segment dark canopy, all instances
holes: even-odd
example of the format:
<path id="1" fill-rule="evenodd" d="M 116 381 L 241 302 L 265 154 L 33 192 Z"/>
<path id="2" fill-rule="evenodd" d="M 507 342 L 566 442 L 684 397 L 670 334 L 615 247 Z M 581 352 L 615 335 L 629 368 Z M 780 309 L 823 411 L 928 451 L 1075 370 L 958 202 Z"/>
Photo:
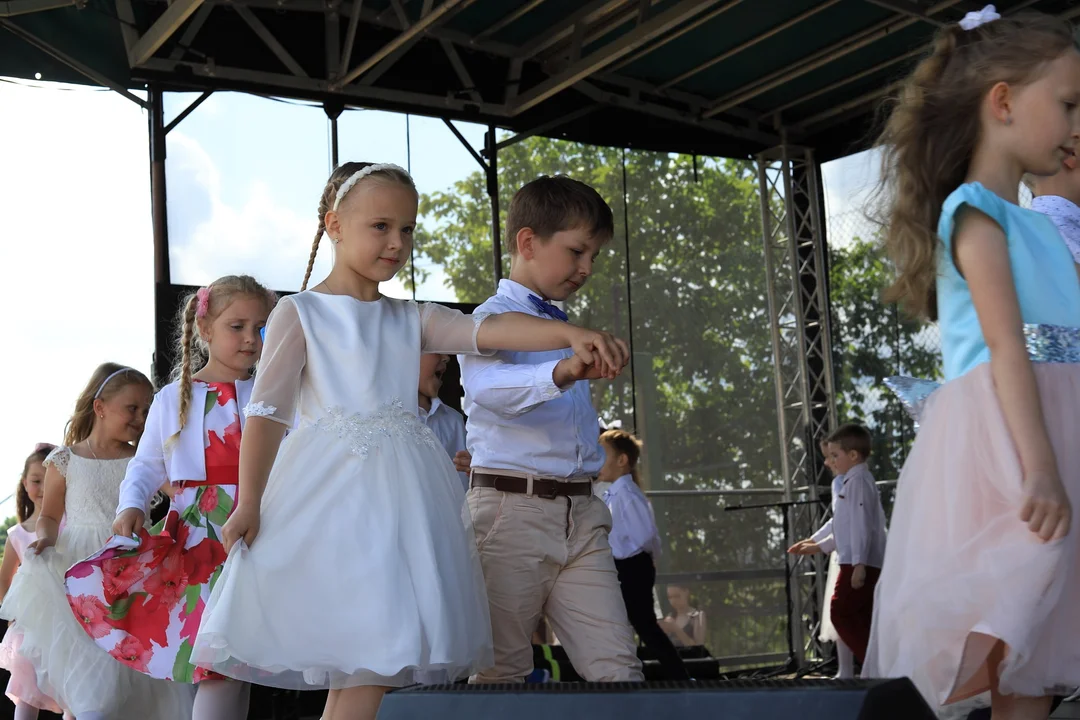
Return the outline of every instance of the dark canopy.
<path id="1" fill-rule="evenodd" d="M 136 0 L 0 0 L 0 60 L 0 75 L 137 89 L 152 81 L 165 90 L 229 89 L 354 106 L 372 107 L 492 124 L 519 133 L 544 134 L 588 143 L 721 156 L 746 156 L 786 141 L 815 148 L 821 161 L 857 150 L 868 136 L 875 107 L 913 63 L 939 25 L 954 22 L 983 2 L 911 0 L 174 0 L 170 3 Z M 1005 13 L 1030 8 L 1071 17 L 1080 13 L 1068 0 L 1005 0 L 998 8 Z"/>

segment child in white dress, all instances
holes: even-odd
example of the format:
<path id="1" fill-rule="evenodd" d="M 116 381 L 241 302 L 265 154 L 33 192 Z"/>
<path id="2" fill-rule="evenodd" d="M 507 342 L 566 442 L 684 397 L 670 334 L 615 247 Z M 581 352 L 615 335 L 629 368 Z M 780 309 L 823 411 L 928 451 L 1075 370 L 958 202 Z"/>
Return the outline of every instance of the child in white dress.
<path id="1" fill-rule="evenodd" d="M 36 525 L 36 540 L 31 544 L 0 609 L 0 617 L 13 621 L 13 627 L 23 634 L 20 652 L 35 666 L 39 687 L 79 720 L 180 720 L 191 717 L 191 693 L 183 686 L 149 678 L 117 661 L 125 651 L 120 645 L 107 652 L 98 647 L 83 626 L 108 633 L 112 619 L 104 607 L 74 597 L 69 605 L 63 577 L 70 566 L 101 548 L 112 534 L 114 511 L 125 472 L 143 428 L 153 389 L 148 379 L 136 370 L 109 362 L 98 368 L 78 400 L 62 445 L 47 456 L 43 504 Z"/>
<path id="2" fill-rule="evenodd" d="M 838 665 L 836 679 L 854 679 L 854 655 L 840 637 L 832 622 L 831 613 L 831 600 L 835 593 L 840 570 L 838 554 L 834 549 L 829 556 L 829 565 L 826 582 L 819 639 L 823 642 L 835 642 Z M 822 440 L 820 447 L 824 459 L 823 463 L 834 475 L 831 487 L 832 504 L 835 505 L 835 501 L 841 492 L 843 485 L 843 475 L 838 474 L 829 459 L 828 443 Z"/>
<path id="3" fill-rule="evenodd" d="M 229 556 L 205 610 L 192 658 L 197 664 L 232 677 L 280 687 L 333 689 L 324 718 L 374 718 L 385 690 L 412 683 L 420 672 L 443 671 L 457 678 L 492 664 L 491 634 L 484 585 L 459 477 L 435 435 L 418 418 L 415 404 L 421 352 L 474 353 L 501 348 L 540 350 L 570 346 L 597 365 L 603 376 L 616 376 L 628 360 L 628 348 L 611 336 L 555 321 L 512 314 L 474 318 L 440 306 L 385 298 L 377 286 L 395 276 L 409 258 L 419 197 L 407 172 L 393 165 L 348 163 L 335 170 L 322 194 L 312 262 L 324 231 L 335 243 L 334 267 L 325 281 L 311 290 L 282 299 L 270 319 L 241 446 L 238 503 L 222 534 Z M 281 441 L 299 411 L 300 426 Z"/>
<path id="4" fill-rule="evenodd" d="M 0 567 L 0 600 L 6 594 L 16 571 L 29 546 L 34 540 L 34 530 L 43 498 L 45 469 L 43 462 L 55 446 L 40 443 L 25 461 L 23 473 L 16 493 L 16 504 L 18 523 L 9 528 L 4 550 L 3 563 Z M 22 633 L 14 628 L 8 628 L 0 645 L 0 666 L 8 670 L 11 676 L 6 693 L 15 705 L 14 720 L 36 720 L 41 709 L 56 713 L 63 712 L 57 703 L 38 688 L 33 665 L 18 653 L 22 643 Z"/>

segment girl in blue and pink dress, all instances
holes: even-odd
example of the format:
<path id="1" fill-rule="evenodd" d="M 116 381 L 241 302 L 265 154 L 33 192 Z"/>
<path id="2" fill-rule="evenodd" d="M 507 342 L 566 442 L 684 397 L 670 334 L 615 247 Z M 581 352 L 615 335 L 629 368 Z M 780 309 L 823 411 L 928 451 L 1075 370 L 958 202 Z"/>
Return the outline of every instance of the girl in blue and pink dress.
<path id="1" fill-rule="evenodd" d="M 920 416 L 921 427 L 899 480 L 889 542 L 875 600 L 873 628 L 863 673 L 864 677 L 910 677 L 934 710 L 989 692 L 993 716 L 1015 720 L 1046 720 L 1053 694 L 1080 686 L 1080 540 L 1076 512 L 1080 505 L 1080 445 L 1074 439 L 1080 416 L 1080 280 L 1068 249 L 1049 217 L 1017 205 L 1022 174 L 1053 175 L 1074 152 L 1074 138 L 1080 130 L 1080 53 L 1069 24 L 1039 14 L 1002 18 L 990 7 L 941 32 L 931 55 L 918 66 L 902 91 L 882 138 L 889 215 L 886 246 L 899 273 L 890 295 L 913 311 L 940 322 L 945 384 L 927 399 Z"/>
<path id="2" fill-rule="evenodd" d="M 193 720 L 233 720 L 247 715 L 249 686 L 196 667 L 189 660 L 206 602 L 226 559 L 221 531 L 236 502 L 240 439 L 245 420 L 239 409 L 248 403 L 253 382 L 250 372 L 262 349 L 261 331 L 277 298 L 249 276 L 229 276 L 218 280 L 189 297 L 182 312 L 177 380 L 161 390 L 151 406 L 144 433 L 121 486 L 113 539 L 104 549 L 68 570 L 66 584 L 73 602 L 96 604 L 114 621 L 84 627 L 102 648 L 125 647 L 119 659 L 133 669 L 156 679 L 197 685 Z M 172 484 L 171 508 L 158 535 L 150 535 L 143 527 L 151 499 L 160 486 Z"/>

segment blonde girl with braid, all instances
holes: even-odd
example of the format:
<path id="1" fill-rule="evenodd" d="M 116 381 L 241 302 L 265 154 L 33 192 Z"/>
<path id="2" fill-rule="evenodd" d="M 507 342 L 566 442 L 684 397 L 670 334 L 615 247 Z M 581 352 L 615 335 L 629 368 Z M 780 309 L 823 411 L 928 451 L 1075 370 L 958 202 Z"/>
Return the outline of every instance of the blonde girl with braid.
<path id="1" fill-rule="evenodd" d="M 36 522 L 36 540 L 29 545 L 0 608 L 0 615 L 23 635 L 19 653 L 34 665 L 39 689 L 55 700 L 65 712 L 82 720 L 172 720 L 191 716 L 191 689 L 147 677 L 129 667 L 143 650 L 123 641 L 101 646 L 94 639 L 110 635 L 114 619 L 95 597 L 68 594 L 64 583 L 73 565 L 105 545 L 112 534 L 112 522 L 121 484 L 136 449 L 134 443 L 142 435 L 152 395 L 152 385 L 142 372 L 114 363 L 103 364 L 95 371 L 77 401 L 62 444 L 45 458 L 44 496 Z"/>
<path id="2" fill-rule="evenodd" d="M 250 687 L 196 667 L 189 660 L 200 618 L 225 558 L 221 531 L 236 502 L 240 439 L 245 420 L 240 411 L 251 395 L 253 370 L 262 349 L 261 332 L 277 297 L 250 276 L 227 276 L 191 294 L 181 305 L 174 380 L 157 394 L 151 407 L 144 433 L 121 486 L 113 529 L 116 537 L 99 552 L 80 563 L 68 573 L 67 586 L 70 597 L 89 598 L 110 617 L 108 632 L 89 623 L 83 628 L 104 651 L 120 646 L 133 649 L 119 656 L 120 661 L 151 678 L 197 685 L 193 720 L 227 720 L 246 717 Z M 151 498 L 161 486 L 171 486 L 171 506 L 158 534 L 151 536 L 145 528 Z"/>
<path id="3" fill-rule="evenodd" d="M 264 355 L 247 410 L 248 420 L 240 447 L 239 502 L 221 533 L 230 556 L 204 610 L 192 658 L 197 665 L 258 684 L 297 689 L 331 688 L 326 720 L 373 720 L 384 692 L 441 671 L 456 679 L 485 668 L 493 662 L 490 623 L 482 573 L 460 478 L 438 439 L 416 415 L 420 353 L 477 354 L 497 349 L 544 350 L 572 347 L 600 376 L 618 375 L 629 357 L 625 344 L 609 335 L 562 322 L 512 313 L 477 318 L 440 306 L 383 297 L 378 286 L 394 277 L 410 256 L 419 198 L 409 173 L 393 164 L 348 163 L 335 170 L 321 193 L 313 258 L 324 234 L 333 242 L 334 264 L 329 276 L 309 290 L 283 299 L 268 322 Z M 298 415 L 300 427 L 284 436 Z"/>

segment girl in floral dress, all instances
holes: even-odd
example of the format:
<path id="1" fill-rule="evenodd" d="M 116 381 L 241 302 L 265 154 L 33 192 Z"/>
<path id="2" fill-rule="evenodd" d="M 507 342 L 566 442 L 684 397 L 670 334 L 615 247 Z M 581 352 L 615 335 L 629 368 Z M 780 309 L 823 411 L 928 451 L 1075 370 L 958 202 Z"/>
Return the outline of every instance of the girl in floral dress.
<path id="1" fill-rule="evenodd" d="M 249 686 L 193 666 L 189 659 L 206 601 L 226 558 L 220 531 L 232 511 L 236 497 L 241 430 L 245 421 L 238 408 L 248 403 L 253 383 L 250 372 L 261 351 L 260 333 L 277 298 L 249 276 L 232 276 L 219 279 L 190 296 L 182 308 L 177 380 L 164 388 L 153 401 L 144 435 L 122 485 L 112 541 L 103 550 L 68 570 L 66 584 L 72 602 L 92 602 L 110 617 L 83 626 L 102 648 L 127 647 L 120 660 L 130 667 L 153 678 L 198 684 L 193 716 L 195 720 L 233 720 L 247 716 Z M 172 483 L 171 507 L 157 536 L 143 529 L 151 498 L 161 486 Z"/>
<path id="2" fill-rule="evenodd" d="M 28 547 L 35 540 L 34 531 L 44 493 L 45 459 L 55 446 L 43 443 L 38 445 L 25 462 L 24 469 L 16 494 L 17 513 L 19 521 L 9 529 L 0 572 L 0 599 L 6 593 Z M 55 713 L 63 712 L 57 703 L 38 688 L 34 668 L 28 660 L 18 654 L 22 641 L 22 633 L 12 627 L 6 633 L 0 646 L 0 666 L 8 670 L 11 676 L 6 693 L 15 705 L 14 720 L 37 720 L 40 708 Z"/>

